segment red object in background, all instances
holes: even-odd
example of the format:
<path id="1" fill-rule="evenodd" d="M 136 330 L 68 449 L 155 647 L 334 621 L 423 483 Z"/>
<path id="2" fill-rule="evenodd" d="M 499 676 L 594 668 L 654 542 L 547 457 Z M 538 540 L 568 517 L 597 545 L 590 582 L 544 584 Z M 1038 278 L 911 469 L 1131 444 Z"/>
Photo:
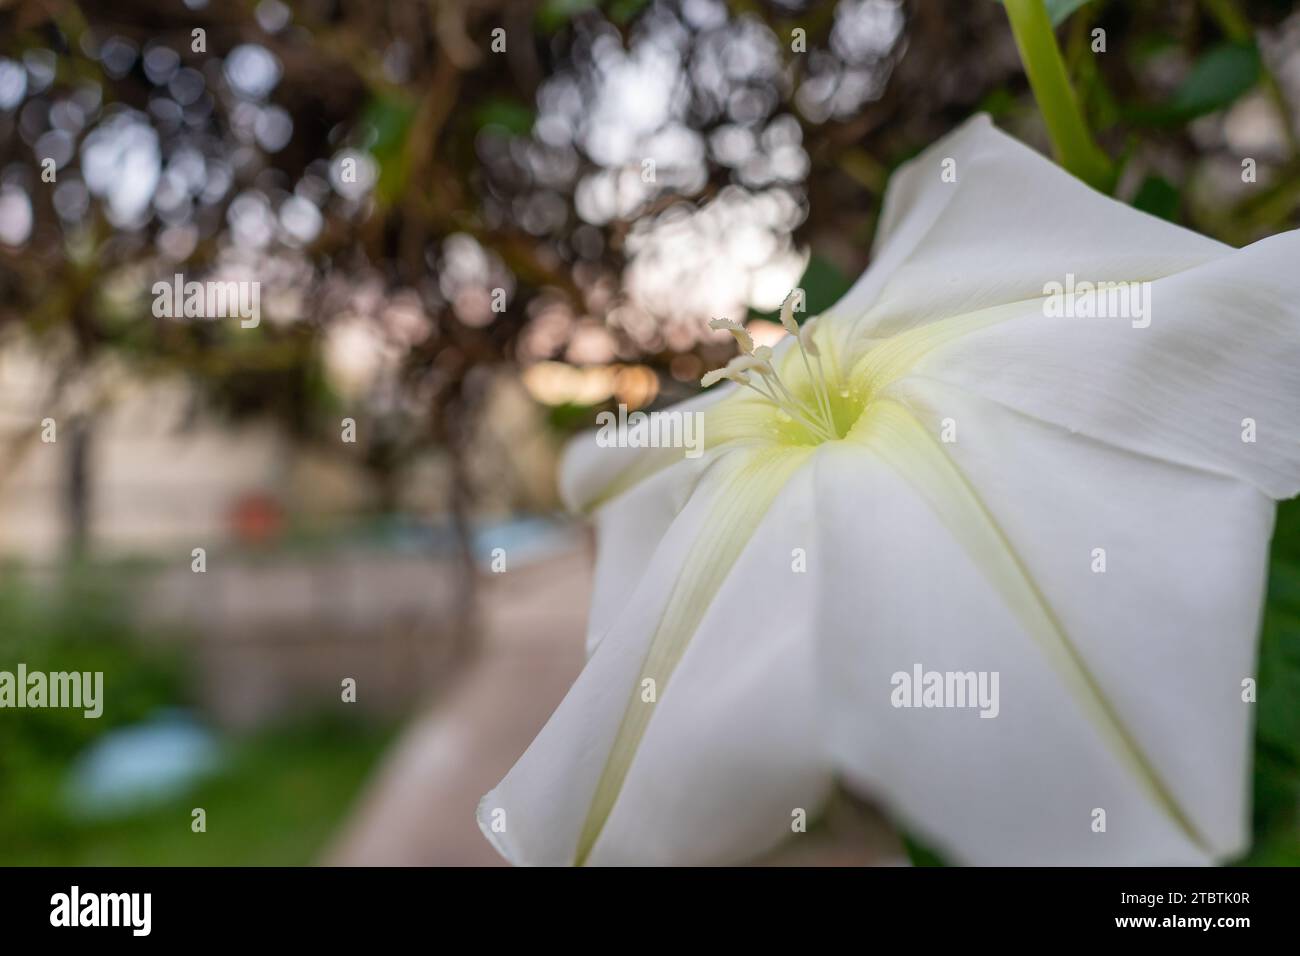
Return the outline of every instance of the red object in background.
<path id="1" fill-rule="evenodd" d="M 285 513 L 279 502 L 268 494 L 257 492 L 251 492 L 240 496 L 235 502 L 230 512 L 231 527 L 238 543 L 249 545 L 264 545 L 276 539 L 282 534 L 285 524 Z"/>

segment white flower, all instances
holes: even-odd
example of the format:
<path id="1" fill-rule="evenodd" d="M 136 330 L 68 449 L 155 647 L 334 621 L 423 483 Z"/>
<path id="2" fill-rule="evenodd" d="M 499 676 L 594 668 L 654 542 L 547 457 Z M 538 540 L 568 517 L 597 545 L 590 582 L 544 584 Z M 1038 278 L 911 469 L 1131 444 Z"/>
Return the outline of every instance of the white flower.
<path id="1" fill-rule="evenodd" d="M 1229 859 L 1247 846 L 1252 712 L 1241 683 L 1252 675 L 1274 500 L 1300 492 L 1300 233 L 1282 234 L 1239 251 L 1153 218 L 1096 193 L 978 117 L 895 173 L 885 201 L 872 267 L 809 332 L 726 373 L 736 380 L 681 406 L 705 413 L 706 453 L 694 461 L 671 449 L 614 449 L 579 438 L 566 461 L 562 487 L 570 505 L 594 515 L 601 536 L 586 667 L 537 739 L 479 809 L 481 827 L 505 857 L 522 864 L 704 864 L 743 861 L 788 838 L 798 809 L 813 817 L 836 779 L 880 802 L 903 826 L 956 862 L 982 864 L 1189 864 Z M 999 674 L 1000 704 L 995 720 L 970 709 L 895 707 L 890 675 L 924 670 Z M 1151 283 L 1149 326 L 1121 318 L 1051 317 L 1043 293 L 1065 279 Z M 956 183 L 941 180 L 943 160 L 955 159 Z"/>

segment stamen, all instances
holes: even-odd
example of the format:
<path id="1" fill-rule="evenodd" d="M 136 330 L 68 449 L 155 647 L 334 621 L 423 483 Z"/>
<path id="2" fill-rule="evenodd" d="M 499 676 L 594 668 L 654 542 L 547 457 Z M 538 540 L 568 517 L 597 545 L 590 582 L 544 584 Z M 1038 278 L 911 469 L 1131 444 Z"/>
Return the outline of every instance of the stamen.
<path id="1" fill-rule="evenodd" d="M 737 323 L 724 318 L 712 319 L 708 322 L 711 329 L 727 329 L 737 341 L 742 353 L 752 353 L 755 347 L 753 340 L 747 331 Z"/>
<path id="2" fill-rule="evenodd" d="M 730 361 L 726 367 L 708 372 L 701 380 L 702 386 L 708 387 L 725 378 L 750 388 L 762 397 L 797 419 L 825 440 L 830 440 L 834 437 L 826 430 L 824 424 L 811 419 L 802 405 L 791 407 L 767 389 L 761 388 L 751 380 L 750 371 L 758 371 L 765 380 L 771 375 L 773 381 L 780 387 L 780 383 L 769 364 L 753 356 L 737 356 Z M 787 396 L 790 394 L 781 386 Z"/>
<path id="3" fill-rule="evenodd" d="M 800 344 L 808 355 L 819 358 L 820 354 L 819 350 L 816 346 L 811 333 L 817 319 L 812 319 L 800 329 Z"/>
<path id="4" fill-rule="evenodd" d="M 796 339 L 804 366 L 810 381 L 813 385 L 819 411 L 834 432 L 834 422 L 829 395 L 824 379 L 824 370 L 819 366 L 820 375 L 815 375 L 808 360 L 810 354 L 816 356 L 818 352 L 810 334 L 811 322 L 801 328 L 794 318 L 794 309 L 796 293 L 792 291 L 786 298 L 781 308 L 780 319 L 787 332 Z"/>
<path id="5" fill-rule="evenodd" d="M 835 440 L 837 433 L 832 402 L 821 354 L 812 337 L 813 319 L 800 328 L 793 315 L 795 300 L 793 292 L 783 303 L 780 312 L 781 323 L 794 339 L 810 382 L 814 399 L 811 403 L 793 394 L 781 380 L 773 362 L 774 352 L 769 346 L 756 346 L 748 332 L 736 322 L 724 318 L 710 319 L 710 328 L 731 332 L 742 352 L 723 368 L 711 371 L 702 378 L 701 383 L 706 388 L 726 378 L 747 387 L 823 440 Z M 815 373 L 808 356 L 815 358 L 817 368 Z"/>
<path id="6" fill-rule="evenodd" d="M 818 393 L 819 400 L 823 403 L 827 411 L 828 418 L 833 418 L 830 413 L 831 403 L 829 392 L 829 386 L 820 352 L 812 336 L 813 327 L 817 320 L 813 319 L 806 323 L 799 331 L 799 343 L 804 354 L 805 365 Z M 816 361 L 818 374 L 814 376 L 808 365 L 807 358 L 810 354 Z"/>
<path id="7" fill-rule="evenodd" d="M 783 302 L 780 312 L 780 320 L 787 332 L 796 337 L 799 335 L 799 327 L 793 316 L 795 300 L 795 293 L 791 292 Z"/>

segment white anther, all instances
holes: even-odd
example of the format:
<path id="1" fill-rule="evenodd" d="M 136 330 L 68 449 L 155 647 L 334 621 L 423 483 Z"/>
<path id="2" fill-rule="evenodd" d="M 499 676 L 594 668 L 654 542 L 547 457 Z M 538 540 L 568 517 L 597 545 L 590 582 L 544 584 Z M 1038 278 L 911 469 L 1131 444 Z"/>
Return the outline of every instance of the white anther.
<path id="1" fill-rule="evenodd" d="M 794 319 L 794 309 L 796 293 L 792 291 L 783 302 L 780 313 L 780 320 L 786 331 L 793 335 L 799 335 L 799 327 L 797 323 Z"/>
<path id="2" fill-rule="evenodd" d="M 765 363 L 754 356 L 750 355 L 741 355 L 735 357 L 728 362 L 726 370 L 732 372 L 740 372 L 757 371 L 761 373 L 765 373 Z"/>
<path id="3" fill-rule="evenodd" d="M 701 383 L 707 387 L 725 378 L 748 387 L 791 418 L 800 422 L 811 432 L 824 440 L 833 440 L 838 432 L 819 351 L 811 336 L 815 320 L 811 320 L 801 328 L 794 320 L 795 291 L 783 303 L 780 314 L 782 325 L 794 338 L 813 391 L 812 399 L 794 395 L 781 380 L 772 361 L 775 352 L 768 346 L 755 346 L 749 334 L 738 324 L 724 318 L 711 319 L 708 326 L 717 330 L 725 329 L 737 339 L 743 353 L 730 360 L 724 368 L 715 370 L 705 375 Z M 809 356 L 816 358 L 817 372 L 813 371 Z"/>
<path id="4" fill-rule="evenodd" d="M 753 351 L 754 345 L 752 338 L 746 330 L 736 322 L 723 318 L 709 320 L 710 328 L 717 330 L 725 329 L 735 338 L 742 352 L 749 353 Z"/>

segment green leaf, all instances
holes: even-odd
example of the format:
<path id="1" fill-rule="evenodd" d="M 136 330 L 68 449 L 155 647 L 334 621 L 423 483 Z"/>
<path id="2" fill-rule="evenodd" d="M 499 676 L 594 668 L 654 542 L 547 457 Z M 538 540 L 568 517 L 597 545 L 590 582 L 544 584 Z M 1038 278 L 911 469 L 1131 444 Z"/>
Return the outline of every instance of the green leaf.
<path id="1" fill-rule="evenodd" d="M 1300 564 L 1300 499 L 1292 499 L 1281 504 L 1278 509 L 1273 541 L 1272 550 L 1274 560 L 1285 559 Z"/>
<path id="2" fill-rule="evenodd" d="M 560 28 L 578 14 L 598 7 L 598 0 L 545 0 L 537 10 L 536 20 L 540 28 L 548 32 L 552 32 Z"/>
<path id="3" fill-rule="evenodd" d="M 1253 87 L 1260 77 L 1261 67 L 1260 55 L 1254 44 L 1225 43 L 1213 48 L 1200 58 L 1174 97 L 1171 107 L 1185 118 L 1189 119 L 1224 108 Z"/>
<path id="4" fill-rule="evenodd" d="M 607 5 L 607 11 L 610 18 L 615 23 L 624 24 L 628 22 L 645 8 L 650 0 L 611 0 Z"/>
<path id="5" fill-rule="evenodd" d="M 378 157 L 402 149 L 415 111 L 415 105 L 406 96 L 388 95 L 376 95 L 366 106 L 361 118 L 362 125 L 370 127 L 374 133 L 374 141 L 370 151 Z"/>
<path id="6" fill-rule="evenodd" d="M 559 405 L 549 407 L 546 414 L 548 425 L 561 435 L 570 435 L 590 426 L 592 419 L 597 406 L 570 402 L 566 402 Z"/>
<path id="7" fill-rule="evenodd" d="M 1241 862 L 1256 865 L 1300 865 L 1300 703 L 1300 592 L 1300 498 L 1280 504 L 1273 538 L 1268 594 L 1259 646 L 1253 803 L 1254 843 L 1247 857 Z"/>
<path id="8" fill-rule="evenodd" d="M 1010 113 L 1014 110 L 1016 103 L 1015 97 L 1005 88 L 1000 87 L 989 92 L 979 103 L 976 108 L 976 112 L 985 112 L 996 118 L 1004 116 Z"/>
<path id="9" fill-rule="evenodd" d="M 533 110 L 520 102 L 507 98 L 495 97 L 482 104 L 475 114 L 475 124 L 478 128 L 491 127 L 502 129 L 514 135 L 520 136 L 527 135 L 533 126 L 535 116 Z"/>
<path id="10" fill-rule="evenodd" d="M 1261 749 L 1256 753 L 1254 773 L 1254 813 L 1253 842 L 1247 857 L 1235 862 L 1239 865 L 1300 866 L 1300 776 L 1291 762 L 1279 759 L 1267 749 Z"/>
<path id="11" fill-rule="evenodd" d="M 400 197 L 405 188 L 408 171 L 406 144 L 415 112 L 414 104 L 404 97 L 381 95 L 371 100 L 364 111 L 361 122 L 374 131 L 374 142 L 369 151 L 380 168 L 375 194 L 382 205 L 390 205 Z"/>
<path id="12" fill-rule="evenodd" d="M 1300 617 L 1281 608 L 1270 606 L 1267 610 L 1260 643 L 1257 684 L 1257 717 L 1256 732 L 1257 746 L 1270 748 L 1289 761 L 1296 771 L 1300 773 L 1300 708 L 1296 703 L 1300 698 Z"/>
<path id="13" fill-rule="evenodd" d="M 944 867 L 948 865 L 941 856 L 913 836 L 902 832 L 901 836 L 905 849 L 912 864 L 917 867 Z"/>
<path id="14" fill-rule="evenodd" d="M 1046 0 L 1046 6 L 1053 25 L 1058 26 L 1073 13 L 1090 0 Z"/>
<path id="15" fill-rule="evenodd" d="M 1181 201 L 1179 189 L 1161 176 L 1148 176 L 1144 181 L 1133 201 L 1133 207 L 1172 222 L 1177 222 Z"/>
<path id="16" fill-rule="evenodd" d="M 1058 26 L 1073 13 L 1090 0 L 1043 0 L 1053 27 Z"/>
<path id="17" fill-rule="evenodd" d="M 1270 570 L 1268 600 L 1270 607 L 1284 609 L 1300 618 L 1300 561 L 1277 554 L 1276 550 Z"/>
<path id="18" fill-rule="evenodd" d="M 1261 62 L 1258 50 L 1253 43 L 1222 43 L 1212 48 L 1199 59 L 1174 95 L 1167 103 L 1155 106 L 1140 106 L 1127 111 L 1130 121 L 1152 125 L 1177 125 L 1227 107 L 1257 84 L 1261 75 Z"/>

